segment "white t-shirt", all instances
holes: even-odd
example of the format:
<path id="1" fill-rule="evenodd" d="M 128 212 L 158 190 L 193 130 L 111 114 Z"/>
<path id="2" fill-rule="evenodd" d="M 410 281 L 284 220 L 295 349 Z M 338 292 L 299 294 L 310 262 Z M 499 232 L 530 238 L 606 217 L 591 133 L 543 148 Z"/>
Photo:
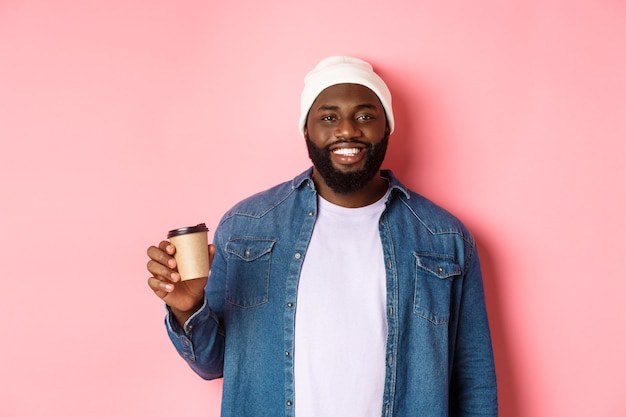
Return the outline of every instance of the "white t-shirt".
<path id="1" fill-rule="evenodd" d="M 385 308 L 386 300 L 386 283 L 383 252 L 378 225 L 388 194 L 372 205 L 360 208 L 344 208 L 319 198 L 318 215 L 303 265 L 299 283 L 296 310 L 294 365 L 295 381 L 295 417 L 379 417 L 381 413 L 385 374 L 385 356 L 387 329 Z"/>

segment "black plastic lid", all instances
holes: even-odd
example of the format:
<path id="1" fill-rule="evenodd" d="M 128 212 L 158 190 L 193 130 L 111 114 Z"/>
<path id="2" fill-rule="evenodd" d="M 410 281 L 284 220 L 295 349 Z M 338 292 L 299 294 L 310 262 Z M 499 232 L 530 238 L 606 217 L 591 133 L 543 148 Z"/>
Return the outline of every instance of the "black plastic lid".
<path id="1" fill-rule="evenodd" d="M 171 230 L 168 232 L 167 237 L 170 238 L 176 236 L 200 232 L 207 232 L 210 230 L 206 227 L 206 223 L 201 223 L 195 226 L 185 227 L 177 229 Z"/>

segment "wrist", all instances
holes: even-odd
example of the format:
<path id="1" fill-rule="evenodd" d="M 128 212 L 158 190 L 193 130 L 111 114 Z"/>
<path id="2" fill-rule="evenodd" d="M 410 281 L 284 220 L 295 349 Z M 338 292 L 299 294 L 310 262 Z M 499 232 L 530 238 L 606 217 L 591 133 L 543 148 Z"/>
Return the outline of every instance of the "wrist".
<path id="1" fill-rule="evenodd" d="M 172 315 L 173 315 L 181 329 L 184 329 L 185 324 L 195 313 L 201 309 L 204 304 L 204 296 L 199 301 L 194 304 L 192 308 L 183 310 L 170 306 L 170 310 Z"/>

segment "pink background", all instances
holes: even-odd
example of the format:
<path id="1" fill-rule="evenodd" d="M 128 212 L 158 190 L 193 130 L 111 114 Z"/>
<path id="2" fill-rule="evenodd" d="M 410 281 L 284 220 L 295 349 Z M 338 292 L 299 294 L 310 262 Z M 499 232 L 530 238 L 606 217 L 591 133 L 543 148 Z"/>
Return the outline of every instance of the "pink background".
<path id="1" fill-rule="evenodd" d="M 626 417 L 624 333 L 626 327 L 624 253 L 626 198 L 626 2 L 619 0 L 335 1 L 150 1 L 144 0 L 60 1 L 0 0 L 0 189 L 1 193 L 0 376 L 0 417 L 79 416 L 218 416 L 221 381 L 204 382 L 192 373 L 171 347 L 162 326 L 163 305 L 146 286 L 145 250 L 172 228 L 204 221 L 213 229 L 222 213 L 239 199 L 294 176 L 310 165 L 296 126 L 302 77 L 320 58 L 332 54 L 353 54 L 371 61 L 394 91 L 397 126 L 385 166 L 392 168 L 407 184 L 457 214 L 476 235 L 482 255 L 499 382 L 502 417 Z"/>

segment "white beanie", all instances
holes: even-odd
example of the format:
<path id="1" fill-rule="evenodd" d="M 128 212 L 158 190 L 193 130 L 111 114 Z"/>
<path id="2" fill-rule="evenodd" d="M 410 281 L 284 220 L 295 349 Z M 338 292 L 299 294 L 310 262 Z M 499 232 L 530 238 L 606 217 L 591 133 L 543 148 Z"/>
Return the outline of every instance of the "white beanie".
<path id="1" fill-rule="evenodd" d="M 320 61 L 313 70 L 306 75 L 304 81 L 305 85 L 301 95 L 301 111 L 299 121 L 299 130 L 303 135 L 309 111 L 318 95 L 325 89 L 334 85 L 348 83 L 362 85 L 373 91 L 378 97 L 385 111 L 390 133 L 394 131 L 394 121 L 391 94 L 387 86 L 380 76 L 373 71 L 373 67 L 367 62 L 357 58 L 346 56 L 331 56 Z"/>

